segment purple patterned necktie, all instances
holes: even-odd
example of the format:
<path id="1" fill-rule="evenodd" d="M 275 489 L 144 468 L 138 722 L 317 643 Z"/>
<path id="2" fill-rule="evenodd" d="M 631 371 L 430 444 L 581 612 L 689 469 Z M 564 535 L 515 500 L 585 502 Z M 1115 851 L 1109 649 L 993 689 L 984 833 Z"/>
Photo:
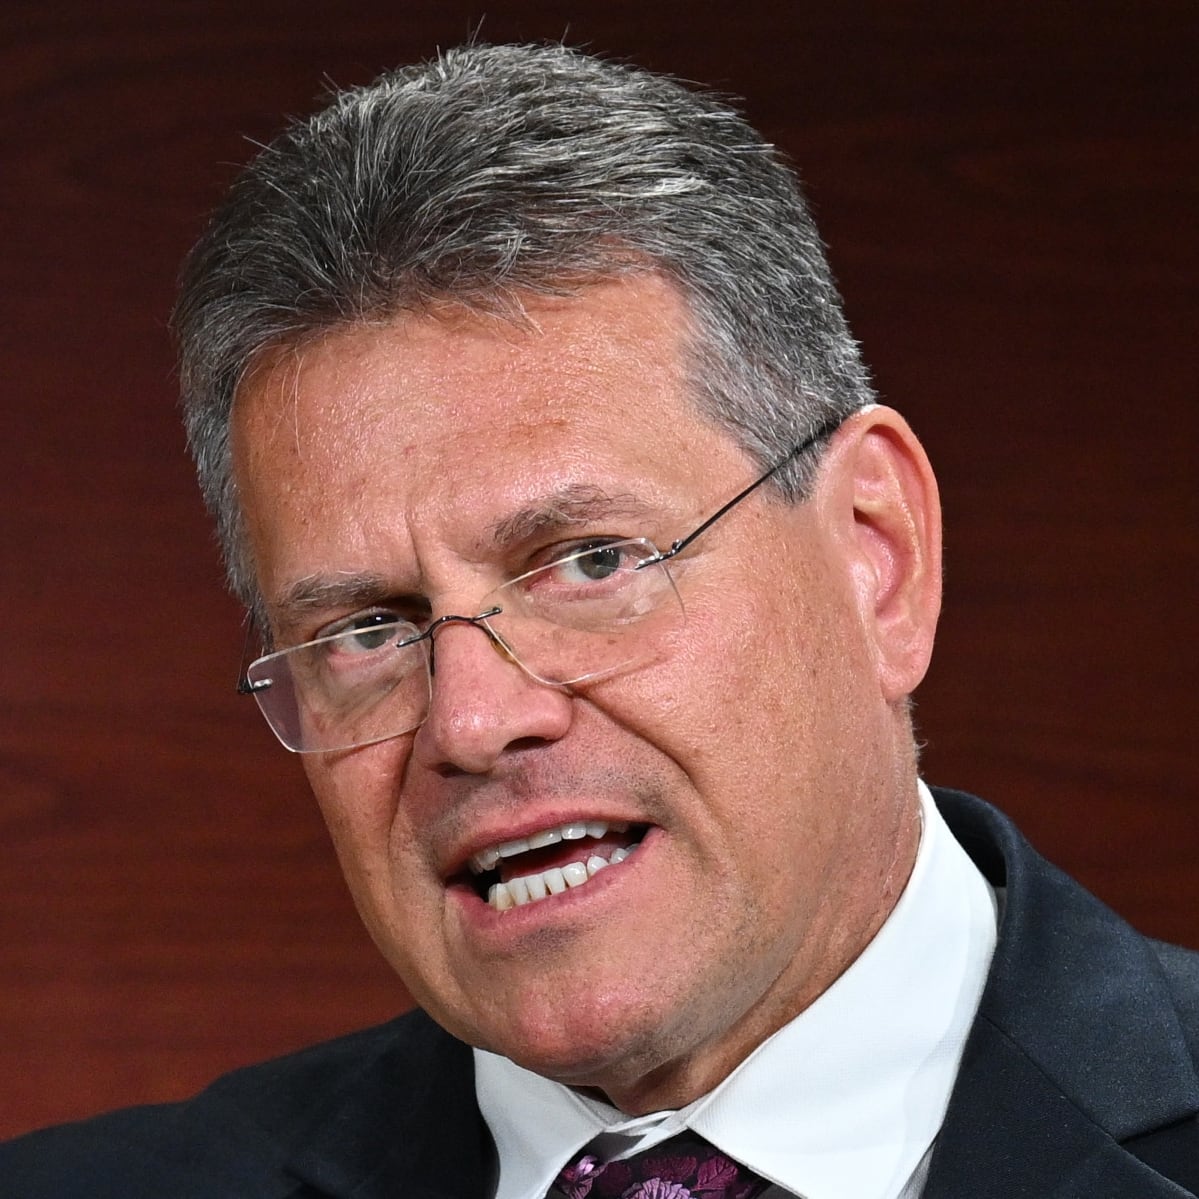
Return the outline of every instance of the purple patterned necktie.
<path id="1" fill-rule="evenodd" d="M 555 1179 L 555 1189 L 568 1199 L 755 1199 L 769 1186 L 767 1181 L 722 1153 L 700 1136 L 689 1130 L 628 1158 L 605 1164 L 589 1153 L 575 1157 Z"/>

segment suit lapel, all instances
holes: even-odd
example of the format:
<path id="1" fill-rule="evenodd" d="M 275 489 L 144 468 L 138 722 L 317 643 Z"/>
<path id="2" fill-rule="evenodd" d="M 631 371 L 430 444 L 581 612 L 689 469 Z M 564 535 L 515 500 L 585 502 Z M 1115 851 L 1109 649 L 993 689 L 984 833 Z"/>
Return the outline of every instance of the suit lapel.
<path id="1" fill-rule="evenodd" d="M 1185 1193 L 1123 1149 L 1118 1141 L 1097 1124 L 1007 1036 L 985 1020 L 977 1024 L 970 1041 L 948 1115 L 940 1134 L 923 1199 L 1009 1199 L 1020 1194 L 1045 1199 L 1176 1199 Z"/>
<path id="2" fill-rule="evenodd" d="M 1120 1145 L 1199 1112 L 1199 1082 L 1170 991 L 1152 946 L 1100 903 L 1034 853 L 1005 818 L 973 798 L 939 791 L 936 796 L 952 830 L 994 886 L 1004 888 L 1004 910 L 995 958 L 934 1156 L 924 1199 L 1007 1199 L 1014 1195 L 1124 1199 L 1185 1195 Z"/>

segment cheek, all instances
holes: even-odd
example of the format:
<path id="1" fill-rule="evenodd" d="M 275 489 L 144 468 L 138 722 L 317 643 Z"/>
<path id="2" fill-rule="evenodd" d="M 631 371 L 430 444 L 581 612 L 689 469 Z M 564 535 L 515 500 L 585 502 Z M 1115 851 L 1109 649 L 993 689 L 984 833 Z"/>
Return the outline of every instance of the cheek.
<path id="1" fill-rule="evenodd" d="M 677 658 L 677 677 L 670 690 L 691 707 L 708 740 L 728 752 L 743 753 L 763 737 L 772 742 L 784 732 L 787 737 L 802 736 L 816 701 L 812 678 L 823 621 L 806 600 L 806 589 L 794 579 L 780 580 L 776 586 L 760 578 L 751 589 L 731 582 L 727 587 L 696 596 L 689 610 L 688 640 Z"/>
<path id="2" fill-rule="evenodd" d="M 803 825 L 808 836 L 815 835 L 825 806 L 803 798 L 835 793 L 845 769 L 844 755 L 837 747 L 856 740 L 855 730 L 869 707 L 859 681 L 869 672 L 855 610 L 827 572 L 814 565 L 794 567 L 784 563 L 774 578 L 758 575 L 752 588 L 730 586 L 697 595 L 689 606 L 687 636 L 660 681 L 660 694 L 670 697 L 660 708 L 681 763 L 698 789 L 724 808 L 739 813 L 768 836 Z"/>
<path id="3" fill-rule="evenodd" d="M 390 887 L 394 873 L 389 867 L 394 842 L 411 847 L 413 839 L 395 825 L 402 810 L 397 803 L 398 785 L 407 751 L 407 742 L 397 740 L 342 755 L 314 755 L 304 762 L 306 773 L 331 836 L 338 858 L 351 890 L 360 907 Z"/>
<path id="4" fill-rule="evenodd" d="M 620 727 L 671 761 L 717 820 L 721 809 L 731 813 L 752 806 L 756 794 L 796 785 L 789 762 L 805 757 L 795 749 L 803 744 L 808 688 L 795 683 L 804 670 L 799 651 L 779 643 L 772 613 L 751 599 L 730 600 L 731 591 L 711 589 L 689 595 L 687 625 L 656 662 L 607 686 L 597 685 L 590 694 L 597 706 Z"/>

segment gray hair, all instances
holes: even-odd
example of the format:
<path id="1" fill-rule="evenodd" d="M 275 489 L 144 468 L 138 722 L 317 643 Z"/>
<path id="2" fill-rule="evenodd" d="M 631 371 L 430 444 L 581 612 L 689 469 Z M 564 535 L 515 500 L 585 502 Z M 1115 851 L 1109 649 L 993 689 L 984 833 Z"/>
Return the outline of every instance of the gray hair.
<path id="1" fill-rule="evenodd" d="M 725 101 L 661 76 L 558 46 L 473 46 L 385 75 L 369 86 L 336 94 L 324 110 L 289 127 L 244 169 L 186 261 L 175 317 L 186 428 L 206 501 L 215 517 L 233 591 L 252 607 L 257 593 L 244 539 L 230 459 L 229 422 L 236 389 L 263 355 L 345 325 L 423 311 L 447 302 L 522 320 L 521 295 L 570 294 L 592 281 L 656 271 L 680 289 L 693 319 L 688 355 L 696 406 L 766 467 L 816 430 L 872 401 L 871 387 L 796 178 L 780 155 Z M 802 497 L 811 473 L 812 459 L 803 455 L 777 478 L 786 496 Z"/>

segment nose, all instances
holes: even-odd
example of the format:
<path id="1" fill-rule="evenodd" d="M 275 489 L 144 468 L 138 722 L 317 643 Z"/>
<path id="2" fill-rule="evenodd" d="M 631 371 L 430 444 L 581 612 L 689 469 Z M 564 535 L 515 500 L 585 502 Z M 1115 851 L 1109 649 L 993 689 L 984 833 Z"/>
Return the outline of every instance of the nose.
<path id="1" fill-rule="evenodd" d="M 572 697 L 564 689 L 543 684 L 528 675 L 480 618 L 452 618 L 436 622 L 435 637 L 431 636 L 432 692 L 428 715 L 414 736 L 413 756 L 420 765 L 439 772 L 487 773 L 512 749 L 553 742 L 566 733 L 572 716 Z"/>

